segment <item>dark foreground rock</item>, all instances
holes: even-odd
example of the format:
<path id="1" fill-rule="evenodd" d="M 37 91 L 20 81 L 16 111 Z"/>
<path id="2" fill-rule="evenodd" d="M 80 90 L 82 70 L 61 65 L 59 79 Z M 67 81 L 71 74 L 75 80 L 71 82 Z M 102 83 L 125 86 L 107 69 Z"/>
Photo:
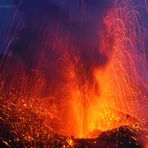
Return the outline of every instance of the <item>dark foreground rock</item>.
<path id="1" fill-rule="evenodd" d="M 46 139 L 41 141 L 34 141 L 28 142 L 17 140 L 19 141 L 14 141 L 13 137 L 12 137 L 8 131 L 6 131 L 7 133 L 5 135 L 1 133 L 0 137 L 0 148 L 10 148 L 8 147 L 17 148 L 32 148 L 30 147 L 41 148 L 47 147 L 52 148 L 141 148 L 143 147 L 138 137 L 139 137 L 138 133 L 132 129 L 126 126 L 124 126 L 117 129 L 111 130 L 113 131 L 103 132 L 98 138 L 92 139 L 76 139 L 72 137 L 58 136 L 60 135 L 53 134 L 53 135 L 50 140 Z"/>

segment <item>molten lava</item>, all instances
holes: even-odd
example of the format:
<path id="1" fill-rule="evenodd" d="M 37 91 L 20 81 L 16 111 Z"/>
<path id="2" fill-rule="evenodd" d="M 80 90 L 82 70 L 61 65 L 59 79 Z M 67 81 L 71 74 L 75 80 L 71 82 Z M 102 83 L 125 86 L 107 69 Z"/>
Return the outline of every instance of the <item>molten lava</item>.
<path id="1" fill-rule="evenodd" d="M 147 99 L 147 85 L 142 71 L 147 72 L 146 66 L 146 57 L 143 34 L 145 33 L 140 24 L 140 13 L 136 8 L 126 4 L 121 4 L 122 8 L 112 8 L 104 19 L 104 24 L 107 26 L 104 32 L 100 33 L 101 39 L 100 47 L 102 54 L 105 54 L 110 57 L 108 63 L 104 66 L 100 68 L 96 67 L 92 69 L 93 76 L 93 81 L 91 84 L 85 77 L 84 67 L 81 63 L 80 56 L 71 57 L 65 48 L 70 48 L 57 39 L 54 44 L 55 49 L 59 49 L 60 54 L 64 48 L 64 54 L 60 62 L 65 64 L 64 68 L 55 74 L 62 76 L 62 80 L 55 80 L 52 88 L 48 88 L 48 82 L 40 70 L 33 70 L 30 72 L 25 72 L 25 66 L 8 57 L 3 57 L 1 62 L 0 85 L 0 123 L 9 129 L 8 133 L 14 137 L 15 141 L 25 141 L 29 142 L 38 141 L 42 141 L 46 142 L 45 137 L 48 141 L 53 138 L 55 133 L 56 134 L 67 136 L 72 136 L 76 138 L 95 138 L 103 132 L 115 129 L 124 126 L 128 126 L 136 130 L 143 130 L 147 134 L 146 120 L 148 119 L 144 113 L 143 101 L 146 96 Z M 44 57 L 42 55 L 38 65 L 46 63 Z M 73 141 L 71 139 L 67 139 L 68 145 L 74 145 Z M 84 78 L 84 83 L 80 83 L 80 77 Z M 56 72 L 58 67 L 53 68 Z M 4 138 L 7 135 L 3 134 Z"/>

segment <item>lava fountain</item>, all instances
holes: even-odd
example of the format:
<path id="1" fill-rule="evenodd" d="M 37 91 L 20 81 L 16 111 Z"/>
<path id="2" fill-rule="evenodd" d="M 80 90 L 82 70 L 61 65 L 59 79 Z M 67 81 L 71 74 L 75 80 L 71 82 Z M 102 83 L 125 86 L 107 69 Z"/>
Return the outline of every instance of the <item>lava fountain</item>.
<path id="1" fill-rule="evenodd" d="M 1 107 L 0 110 L 1 138 L 5 144 L 9 145 L 10 141 L 5 138 L 10 134 L 9 138 L 13 137 L 15 142 L 24 141 L 33 145 L 37 145 L 39 141 L 43 141 L 43 145 L 56 138 L 56 135 L 66 136 L 66 142 L 71 146 L 74 145 L 73 140 L 67 137 L 73 136 L 75 138 L 97 138 L 104 132 L 110 131 L 123 126 L 127 126 L 143 134 L 139 135 L 146 138 L 148 132 L 147 113 L 148 113 L 146 109 L 148 104 L 147 97 L 148 97 L 147 76 L 147 56 L 146 41 L 147 29 L 142 19 L 143 13 L 147 15 L 147 4 L 144 0 L 140 4 L 136 4 L 132 1 L 126 0 L 111 8 L 103 19 L 105 27 L 102 32 L 99 32 L 100 40 L 98 44 L 100 51 L 95 51 L 91 49 L 84 51 L 90 56 L 89 61 L 85 64 L 78 50 L 70 51 L 71 45 L 69 42 L 68 37 L 64 39 L 58 36 L 58 32 L 54 34 L 54 38 L 50 44 L 46 40 L 43 44 L 48 49 L 52 46 L 53 51 L 49 50 L 52 53 L 56 52 L 52 58 L 58 58 L 54 61 L 58 66 L 56 67 L 47 59 L 45 53 L 40 53 L 35 68 L 30 71 L 26 71 L 25 65 L 10 56 L 5 55 L 1 57 L 0 68 L 0 102 Z M 97 66 L 95 59 L 97 53 L 109 60 L 97 59 L 103 63 L 101 66 Z M 46 79 L 46 77 L 42 71 L 49 68 L 47 67 L 51 67 L 53 74 L 48 73 L 52 81 Z M 48 34 L 46 38 L 50 38 Z"/>

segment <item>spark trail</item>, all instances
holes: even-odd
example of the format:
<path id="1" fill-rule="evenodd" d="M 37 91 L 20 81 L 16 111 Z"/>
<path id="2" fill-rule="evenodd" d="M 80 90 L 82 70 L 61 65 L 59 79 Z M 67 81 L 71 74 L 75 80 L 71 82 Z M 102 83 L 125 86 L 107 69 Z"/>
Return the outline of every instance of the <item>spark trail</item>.
<path id="1" fill-rule="evenodd" d="M 139 5 L 127 0 L 128 1 L 120 2 L 116 7 L 114 6 L 107 14 L 104 19 L 105 29 L 101 32 L 99 32 L 101 40 L 98 48 L 100 48 L 99 54 L 108 56 L 110 60 L 101 67 L 97 67 L 94 60 L 95 52 L 91 48 L 88 52 L 92 55 L 88 62 L 90 67 L 83 64 L 80 54 L 76 52 L 72 55 L 69 51 L 70 45 L 67 40 L 56 37 L 51 45 L 58 51 L 58 59 L 63 68 L 61 69 L 53 66 L 54 75 L 55 75 L 60 79 L 54 80 L 50 86 L 45 76 L 40 69 L 34 69 L 30 72 L 26 72 L 26 66 L 10 57 L 4 56 L 1 61 L 0 74 L 0 121 L 1 125 L 6 126 L 10 130 L 4 132 L 2 137 L 6 137 L 5 133 L 7 132 L 14 137 L 14 141 L 24 141 L 33 145 L 39 141 L 43 141 L 43 143 L 54 140 L 54 136 L 55 134 L 67 136 L 72 136 L 76 138 L 95 138 L 103 132 L 124 126 L 128 126 L 137 131 L 143 131 L 146 136 L 148 132 L 147 113 L 148 100 L 147 102 L 148 93 L 147 64 L 147 48 L 145 44 L 146 40 L 147 29 L 142 23 L 143 12 L 147 14 L 147 5 L 145 1 Z M 41 52 L 36 68 L 42 65 L 48 68 L 46 59 Z M 72 144 L 72 140 L 68 138 L 69 143 Z M 85 5 L 85 1 L 83 1 L 83 6 Z"/>

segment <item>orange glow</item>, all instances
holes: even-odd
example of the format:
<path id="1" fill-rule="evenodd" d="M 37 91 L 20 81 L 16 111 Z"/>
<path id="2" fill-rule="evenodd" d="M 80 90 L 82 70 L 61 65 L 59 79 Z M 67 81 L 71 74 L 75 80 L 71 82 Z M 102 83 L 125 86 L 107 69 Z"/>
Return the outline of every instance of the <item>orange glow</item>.
<path id="1" fill-rule="evenodd" d="M 101 52 L 106 54 L 110 58 L 108 64 L 100 68 L 95 67 L 93 71 L 95 82 L 89 87 L 89 82 L 82 85 L 79 84 L 75 66 L 80 66 L 78 60 L 80 59 L 75 59 L 76 63 L 73 63 L 70 56 L 65 52 L 62 59 L 66 65 L 63 71 L 61 72 L 64 77 L 64 83 L 59 83 L 54 92 L 49 87 L 49 91 L 46 87 L 48 83 L 40 71 L 34 70 L 30 74 L 26 74 L 23 66 L 20 68 L 13 66 L 13 62 L 11 60 L 7 59 L 4 63 L 3 69 L 0 75 L 0 97 L 1 111 L 4 115 L 4 117 L 0 117 L 5 124 L 6 122 L 16 138 L 19 134 L 19 138 L 30 142 L 34 139 L 38 139 L 43 135 L 50 139 L 52 135 L 52 132 L 57 133 L 61 135 L 72 136 L 79 138 L 88 138 L 98 136 L 99 132 L 107 131 L 125 125 L 135 128 L 141 128 L 145 119 L 141 116 L 141 102 L 143 97 L 146 96 L 147 90 L 147 83 L 146 85 L 139 71 L 139 67 L 146 72 L 145 46 L 144 48 L 143 43 L 142 33 L 139 24 L 139 12 L 125 4 L 123 8 L 113 8 L 104 19 L 106 27 L 105 33 L 100 33 L 102 38 L 101 47 Z M 62 51 L 63 48 L 70 48 L 66 46 L 59 41 L 55 41 L 54 46 Z M 68 141 L 69 145 L 73 146 L 73 141 L 69 138 Z M 48 93 L 48 97 L 44 98 L 44 92 Z M 11 71 L 14 75 L 12 76 L 8 73 Z M 138 47 L 142 50 L 139 52 Z M 41 64 L 43 59 L 38 63 Z M 10 70 L 10 67 L 15 70 Z"/>

